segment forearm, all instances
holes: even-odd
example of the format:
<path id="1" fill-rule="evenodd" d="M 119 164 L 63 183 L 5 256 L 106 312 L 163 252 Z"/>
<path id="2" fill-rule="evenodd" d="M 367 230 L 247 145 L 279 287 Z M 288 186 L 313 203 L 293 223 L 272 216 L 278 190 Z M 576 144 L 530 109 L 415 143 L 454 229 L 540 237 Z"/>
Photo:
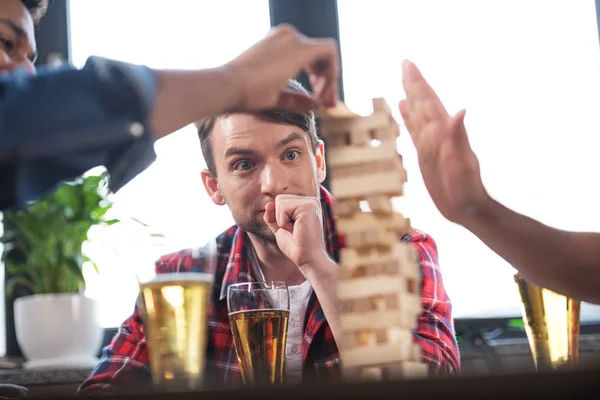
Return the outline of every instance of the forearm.
<path id="1" fill-rule="evenodd" d="M 237 107 L 240 97 L 239 89 L 235 82 L 234 72 L 225 67 L 195 71 L 172 71 L 168 70 L 156 71 L 158 88 L 157 99 L 151 117 L 151 125 L 155 136 L 159 138 L 209 116 L 219 114 Z"/>
<path id="2" fill-rule="evenodd" d="M 337 279 L 338 265 L 332 260 L 329 259 L 320 263 L 319 265 L 312 268 L 306 268 L 304 273 L 313 288 L 325 315 L 327 321 L 331 330 L 335 340 L 339 343 L 341 339 L 341 330 L 339 318 L 337 295 Z"/>
<path id="3" fill-rule="evenodd" d="M 600 233 L 568 232 L 550 227 L 523 215 L 517 213 L 490 199 L 485 206 L 480 208 L 462 224 L 495 252 L 507 261 L 527 279 L 539 285 L 583 301 L 600 303 L 600 290 L 598 286 L 600 279 Z"/>

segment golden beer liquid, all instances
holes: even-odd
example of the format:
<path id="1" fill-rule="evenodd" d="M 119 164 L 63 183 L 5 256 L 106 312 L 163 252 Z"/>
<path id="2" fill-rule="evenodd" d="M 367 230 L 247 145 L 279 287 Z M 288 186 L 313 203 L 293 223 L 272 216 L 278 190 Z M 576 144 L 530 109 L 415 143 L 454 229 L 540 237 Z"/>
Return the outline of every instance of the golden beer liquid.
<path id="1" fill-rule="evenodd" d="M 201 388 L 205 365 L 207 338 L 208 307 L 213 275 L 208 274 L 194 273 L 182 273 L 163 276 L 159 275 L 153 281 L 140 285 L 142 296 L 145 334 L 154 383 L 161 389 L 188 390 Z"/>
<path id="2" fill-rule="evenodd" d="M 518 286 L 525 328 L 533 357 L 535 366 L 538 371 L 558 370 L 572 368 L 577 366 L 579 358 L 580 316 L 580 302 L 560 294 L 527 282 L 517 274 L 515 280 Z"/>
<path id="3" fill-rule="evenodd" d="M 287 338 L 289 315 L 289 310 L 254 310 L 250 311 L 241 311 L 228 314 L 234 339 L 243 382 L 248 385 L 271 385 L 283 383 L 284 371 L 285 346 Z"/>

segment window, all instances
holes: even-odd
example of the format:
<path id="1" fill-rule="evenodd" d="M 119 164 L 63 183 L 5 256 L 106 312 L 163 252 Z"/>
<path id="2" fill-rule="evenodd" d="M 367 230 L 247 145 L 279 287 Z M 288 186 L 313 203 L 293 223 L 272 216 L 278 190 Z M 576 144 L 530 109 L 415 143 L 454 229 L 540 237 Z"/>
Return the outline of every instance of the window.
<path id="1" fill-rule="evenodd" d="M 594 1 L 508 1 L 491 3 L 478 1 L 415 1 L 346 0 L 338 2 L 345 99 L 350 108 L 362 114 L 370 114 L 372 97 L 385 97 L 395 111 L 398 122 L 403 123 L 396 106 L 404 96 L 401 80 L 401 61 L 407 57 L 416 63 L 452 114 L 466 107 L 466 123 L 472 145 L 479 158 L 484 182 L 492 196 L 509 207 L 551 226 L 576 231 L 600 231 L 600 186 L 598 182 L 600 138 L 600 62 L 597 26 Z M 409 178 L 405 196 L 395 205 L 412 220 L 413 226 L 430 234 L 437 242 L 444 283 L 454 305 L 455 317 L 496 317 L 520 315 L 518 294 L 512 276 L 515 270 L 467 231 L 445 220 L 434 206 L 422 182 L 413 145 L 406 129 L 402 125 L 398 148 L 403 155 Z M 583 304 L 581 321 L 600 320 L 600 307 Z"/>
<path id="2" fill-rule="evenodd" d="M 202 244 L 234 223 L 227 208 L 215 206 L 206 195 L 200 179 L 200 171 L 205 165 L 194 127 L 190 126 L 154 144 L 158 157 L 155 163 L 131 182 L 114 196 L 114 215 L 122 218 L 134 217 L 152 226 L 152 230 L 164 234 L 167 240 L 158 246 L 148 239 L 147 232 L 135 223 L 129 222 L 90 232 L 91 241 L 85 249 L 97 262 L 101 274 L 97 276 L 85 270 L 88 281 L 87 295 L 99 300 L 102 306 L 102 322 L 105 327 L 115 327 L 131 314 L 138 291 L 136 271 L 153 267 L 153 263 L 160 254 Z M 139 0 L 120 1 L 90 0 L 70 2 L 70 32 L 72 63 L 80 68 L 91 54 L 161 68 L 193 69 L 217 66 L 229 60 L 266 35 L 270 27 L 268 1 L 221 0 L 217 1 L 173 0 L 168 3 Z"/>

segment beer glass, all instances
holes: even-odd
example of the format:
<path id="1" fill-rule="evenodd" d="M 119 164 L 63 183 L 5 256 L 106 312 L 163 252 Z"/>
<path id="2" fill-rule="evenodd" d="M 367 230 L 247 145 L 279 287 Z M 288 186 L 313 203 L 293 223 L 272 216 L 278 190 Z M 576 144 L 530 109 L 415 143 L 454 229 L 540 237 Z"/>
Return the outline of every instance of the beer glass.
<path id="1" fill-rule="evenodd" d="M 143 323 L 154 385 L 158 391 L 194 391 L 202 388 L 206 357 L 209 303 L 216 263 L 216 243 L 211 240 L 200 251 L 196 256 L 203 260 L 204 265 L 195 272 L 174 270 L 167 273 L 156 274 L 153 269 L 146 269 L 143 274 L 137 273 L 140 286 L 140 295 L 138 299 L 138 306 Z"/>
<path id="2" fill-rule="evenodd" d="M 260 386 L 279 385 L 283 384 L 285 351 L 287 336 L 289 316 L 289 294 L 287 286 L 284 282 L 252 282 L 248 283 L 231 284 L 228 289 L 227 301 L 229 314 L 229 319 L 243 382 L 248 386 Z"/>
<path id="3" fill-rule="evenodd" d="M 541 372 L 546 371 L 568 369 L 576 367 L 578 363 L 579 355 L 580 321 L 580 302 L 563 295 L 538 286 L 528 282 L 517 273 L 515 279 L 519 292 L 524 324 L 533 357 L 536 370 Z"/>

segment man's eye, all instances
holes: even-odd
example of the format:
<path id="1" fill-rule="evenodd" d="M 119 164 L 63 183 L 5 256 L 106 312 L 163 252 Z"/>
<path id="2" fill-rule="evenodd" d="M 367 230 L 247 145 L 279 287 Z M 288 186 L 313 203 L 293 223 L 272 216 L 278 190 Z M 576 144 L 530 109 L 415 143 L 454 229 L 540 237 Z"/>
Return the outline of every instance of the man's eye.
<path id="1" fill-rule="evenodd" d="M 11 52 L 14 50 L 14 43 L 10 40 L 5 39 L 0 37 L 0 46 L 6 50 L 4 51 Z"/>
<path id="2" fill-rule="evenodd" d="M 298 152 L 294 150 L 295 151 L 290 151 L 285 154 L 285 159 L 288 160 L 294 160 L 298 158 L 299 154 Z"/>
<path id="3" fill-rule="evenodd" d="M 240 170 L 245 171 L 249 170 L 252 166 L 252 164 L 250 161 L 244 160 L 245 161 L 241 161 L 235 164 L 234 169 L 235 170 Z"/>

